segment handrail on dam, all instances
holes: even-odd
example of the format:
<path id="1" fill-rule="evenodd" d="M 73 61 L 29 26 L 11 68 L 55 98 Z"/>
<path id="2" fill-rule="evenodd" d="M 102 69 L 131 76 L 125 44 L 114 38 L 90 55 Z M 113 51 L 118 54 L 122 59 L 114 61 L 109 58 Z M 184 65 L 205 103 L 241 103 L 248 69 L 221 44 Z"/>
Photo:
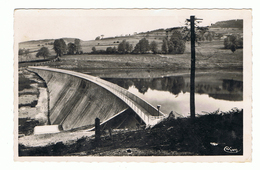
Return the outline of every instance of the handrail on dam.
<path id="1" fill-rule="evenodd" d="M 127 90 L 117 85 L 110 82 L 104 80 L 100 78 L 85 74 L 68 70 L 52 68 L 48 67 L 31 67 L 33 66 L 27 68 L 32 71 L 35 69 L 38 70 L 52 71 L 70 75 L 84 79 L 85 79 L 94 83 L 106 89 L 122 100 L 124 102 L 144 121 L 147 126 L 152 125 L 150 126 L 154 125 L 160 120 L 164 117 L 164 112 L 163 114 L 160 110 L 158 116 L 158 110 L 153 106 L 144 100 L 133 94 Z"/>

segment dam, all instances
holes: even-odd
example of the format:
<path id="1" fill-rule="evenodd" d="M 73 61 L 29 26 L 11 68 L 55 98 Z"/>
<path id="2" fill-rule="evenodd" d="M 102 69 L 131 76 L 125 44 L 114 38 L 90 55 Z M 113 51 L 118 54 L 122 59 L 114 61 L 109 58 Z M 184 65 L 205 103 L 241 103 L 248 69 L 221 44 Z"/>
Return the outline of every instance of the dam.
<path id="1" fill-rule="evenodd" d="M 123 88 L 119 86 L 94 76 L 68 70 L 36 66 L 38 67 L 28 67 L 27 69 L 35 73 L 43 79 L 47 85 L 48 99 L 48 125 L 59 125 L 62 130 L 85 129 L 94 129 L 95 119 L 99 117 L 102 129 L 115 128 L 134 128 L 138 125 L 145 125 L 146 127 L 153 126 L 165 117 L 166 115 L 152 105 Z"/>

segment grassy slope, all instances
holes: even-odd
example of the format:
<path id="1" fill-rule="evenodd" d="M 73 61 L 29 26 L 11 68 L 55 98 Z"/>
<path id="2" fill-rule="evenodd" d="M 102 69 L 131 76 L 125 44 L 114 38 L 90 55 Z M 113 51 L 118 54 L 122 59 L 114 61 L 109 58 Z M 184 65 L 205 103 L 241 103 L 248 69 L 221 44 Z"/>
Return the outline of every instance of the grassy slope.
<path id="1" fill-rule="evenodd" d="M 217 114 L 217 113 L 198 117 L 193 121 L 187 118 L 173 119 L 166 119 L 151 129 L 123 132 L 114 132 L 112 136 L 105 134 L 101 137 L 101 144 L 97 147 L 93 137 L 84 137 L 78 140 L 74 143 L 68 144 L 61 142 L 54 144 L 50 144 L 44 147 L 26 147 L 20 144 L 19 147 L 19 156 L 45 156 L 82 155 L 114 156 L 131 155 L 137 156 L 144 155 L 224 155 L 243 155 L 243 111 L 233 110 L 228 113 Z M 223 150 L 225 146 L 228 146 L 238 150 L 238 153 L 228 153 Z"/>
<path id="2" fill-rule="evenodd" d="M 92 55 L 88 54 L 80 55 L 67 55 L 63 56 L 59 62 L 48 63 L 43 65 L 54 67 L 69 69 L 81 69 L 85 68 L 92 69 L 109 68 L 109 69 L 113 68 L 118 69 L 118 68 L 129 69 L 133 68 L 156 69 L 166 69 L 170 70 L 185 69 L 190 69 L 190 44 L 188 41 L 186 44 L 186 50 L 184 54 L 174 55 L 155 55 L 151 54 L 139 55 L 125 54 L 127 55 L 114 55 L 100 54 Z M 238 69 L 242 70 L 243 66 L 243 49 L 238 49 L 233 53 L 227 49 L 223 49 L 223 41 L 214 41 L 210 42 L 202 42 L 196 46 L 196 69 Z"/>
<path id="3" fill-rule="evenodd" d="M 124 39 L 134 46 L 135 47 L 139 40 L 145 37 L 145 38 L 149 40 L 150 44 L 153 41 L 157 42 L 158 46 L 158 49 L 161 49 L 162 41 L 162 40 L 166 35 L 165 30 L 160 30 L 158 31 L 152 31 L 138 34 L 134 36 L 133 35 L 129 36 L 113 37 L 109 38 L 105 38 L 101 40 L 97 40 L 81 41 L 82 51 L 85 53 L 89 53 L 92 51 L 92 47 L 94 47 L 98 50 L 106 50 L 107 47 L 118 47 L 118 44 L 124 40 Z M 38 59 L 40 58 L 36 58 L 36 54 L 39 49 L 44 46 L 48 48 L 50 50 L 51 56 L 55 56 L 55 52 L 53 49 L 53 45 L 48 45 L 48 43 L 53 42 L 54 42 L 54 39 L 48 39 L 44 40 L 39 40 L 23 42 L 19 44 L 19 49 L 28 49 L 30 50 L 30 54 L 26 56 L 22 55 L 23 56 L 19 56 L 19 61 L 29 61 Z M 243 30 L 240 28 L 229 28 L 213 27 L 209 27 L 209 31 L 222 34 L 224 35 L 227 34 L 243 34 Z M 63 38 L 67 44 L 70 42 L 74 42 L 74 38 Z M 221 48 L 223 47 L 223 43 L 222 41 Z M 189 45 L 186 49 L 190 49 Z"/>

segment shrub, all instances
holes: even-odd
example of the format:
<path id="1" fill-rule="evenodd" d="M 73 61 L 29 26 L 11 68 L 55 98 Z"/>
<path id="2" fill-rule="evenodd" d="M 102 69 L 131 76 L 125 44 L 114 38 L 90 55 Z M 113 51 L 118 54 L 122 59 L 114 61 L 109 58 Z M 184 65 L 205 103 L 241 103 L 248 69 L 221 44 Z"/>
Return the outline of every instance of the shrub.
<path id="1" fill-rule="evenodd" d="M 243 48 L 243 38 L 238 35 L 229 35 L 228 37 L 224 39 L 224 48 L 227 49 L 231 49 L 232 53 L 233 52 L 238 48 Z"/>
<path id="2" fill-rule="evenodd" d="M 111 47 L 107 47 L 106 52 L 108 54 L 112 54 L 113 52 L 113 48 Z"/>

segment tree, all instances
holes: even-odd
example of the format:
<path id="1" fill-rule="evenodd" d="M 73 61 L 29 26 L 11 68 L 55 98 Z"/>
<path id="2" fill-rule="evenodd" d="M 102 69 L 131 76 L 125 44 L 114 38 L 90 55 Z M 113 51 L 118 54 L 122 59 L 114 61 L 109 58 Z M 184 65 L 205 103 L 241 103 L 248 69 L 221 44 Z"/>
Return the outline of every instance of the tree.
<path id="1" fill-rule="evenodd" d="M 194 38 L 196 38 L 196 42 L 199 41 L 204 41 L 205 40 L 205 36 L 207 35 L 206 31 L 207 33 L 209 29 L 208 27 L 201 27 L 197 26 L 196 28 L 195 35 L 196 33 L 196 37 Z M 191 40 L 190 39 L 190 34 L 188 39 L 186 37 L 186 40 Z"/>
<path id="2" fill-rule="evenodd" d="M 212 39 L 212 34 L 209 34 L 208 40 L 211 41 L 212 41 L 213 37 Z"/>
<path id="3" fill-rule="evenodd" d="M 140 45 L 141 44 L 137 43 L 134 48 L 133 52 L 136 53 L 140 53 Z"/>
<path id="4" fill-rule="evenodd" d="M 185 50 L 185 42 L 182 40 L 173 40 L 169 42 L 169 48 L 168 52 L 172 54 L 183 54 Z"/>
<path id="5" fill-rule="evenodd" d="M 92 53 L 96 53 L 97 51 L 95 47 L 92 47 Z"/>
<path id="6" fill-rule="evenodd" d="M 131 44 L 125 40 L 124 40 L 120 43 L 119 43 L 118 47 L 118 51 L 124 54 L 132 51 L 133 46 L 131 45 L 133 44 Z"/>
<path id="7" fill-rule="evenodd" d="M 107 47 L 106 52 L 108 54 L 112 54 L 113 52 L 113 48 L 111 47 Z"/>
<path id="8" fill-rule="evenodd" d="M 126 52 L 129 52 L 130 50 L 130 46 L 129 42 L 126 42 L 125 46 L 126 44 Z"/>
<path id="9" fill-rule="evenodd" d="M 228 37 L 224 39 L 224 48 L 229 49 L 231 49 L 232 52 L 235 52 L 237 48 L 243 48 L 243 38 L 242 38 L 238 35 L 229 35 Z"/>
<path id="10" fill-rule="evenodd" d="M 230 50 L 234 53 L 236 51 L 236 47 L 235 44 L 232 44 L 230 49 L 232 49 Z"/>
<path id="11" fill-rule="evenodd" d="M 123 40 L 123 41 L 119 43 L 118 47 L 118 51 L 124 54 L 125 54 L 126 50 L 126 40 Z"/>
<path id="12" fill-rule="evenodd" d="M 75 38 L 74 43 L 76 47 L 76 54 L 79 54 L 80 53 L 82 48 L 81 49 L 80 39 L 76 39 Z"/>
<path id="13" fill-rule="evenodd" d="M 224 41 L 224 47 L 225 49 L 229 49 L 231 47 L 231 43 L 229 42 L 228 38 L 225 38 Z"/>
<path id="14" fill-rule="evenodd" d="M 19 49 L 18 54 L 19 55 L 20 55 L 22 61 L 22 58 L 26 58 L 24 59 L 28 58 L 27 59 L 31 58 L 30 50 L 28 49 L 26 49 L 22 48 L 24 49 Z"/>
<path id="15" fill-rule="evenodd" d="M 166 39 L 163 39 L 162 49 L 162 53 L 167 54 L 168 52 L 168 43 Z"/>
<path id="16" fill-rule="evenodd" d="M 146 38 L 142 38 L 136 45 L 134 51 L 138 53 L 143 53 L 141 54 L 148 52 L 150 48 L 149 46 L 149 42 Z"/>
<path id="17" fill-rule="evenodd" d="M 60 57 L 65 53 L 67 48 L 66 45 L 65 41 L 62 39 L 56 39 L 54 42 L 54 49 L 57 55 L 57 57 L 61 56 Z"/>
<path id="18" fill-rule="evenodd" d="M 73 43 L 69 43 L 68 46 L 68 54 L 72 54 L 73 55 L 76 50 L 76 45 Z"/>
<path id="19" fill-rule="evenodd" d="M 18 54 L 19 55 L 23 55 L 24 53 L 24 49 L 19 49 Z"/>
<path id="20" fill-rule="evenodd" d="M 183 54 L 185 50 L 186 46 L 185 45 L 185 39 L 184 41 L 181 33 L 182 32 L 176 31 L 172 34 L 172 35 L 168 44 L 169 47 L 168 52 L 174 54 Z"/>
<path id="21" fill-rule="evenodd" d="M 243 37 L 240 37 L 238 40 L 238 48 L 243 48 Z"/>
<path id="22" fill-rule="evenodd" d="M 150 45 L 151 52 L 152 51 L 155 55 L 158 51 L 158 44 L 154 41 L 152 41 Z"/>
<path id="23" fill-rule="evenodd" d="M 131 43 L 128 48 L 128 51 L 131 52 L 133 51 L 133 45 Z"/>
<path id="24" fill-rule="evenodd" d="M 99 36 L 94 39 L 96 40 L 100 40 L 100 36 Z"/>
<path id="25" fill-rule="evenodd" d="M 44 57 L 44 59 L 47 57 L 51 56 L 50 55 L 49 49 L 47 47 L 43 47 L 37 52 L 36 57 L 40 57 L 40 56 Z"/>
<path id="26" fill-rule="evenodd" d="M 113 53 L 117 53 L 117 50 L 115 46 L 113 48 Z"/>
<path id="27" fill-rule="evenodd" d="M 28 49 L 22 48 L 24 49 L 19 49 L 18 54 L 19 55 L 23 55 L 27 56 L 30 52 L 30 50 Z"/>

